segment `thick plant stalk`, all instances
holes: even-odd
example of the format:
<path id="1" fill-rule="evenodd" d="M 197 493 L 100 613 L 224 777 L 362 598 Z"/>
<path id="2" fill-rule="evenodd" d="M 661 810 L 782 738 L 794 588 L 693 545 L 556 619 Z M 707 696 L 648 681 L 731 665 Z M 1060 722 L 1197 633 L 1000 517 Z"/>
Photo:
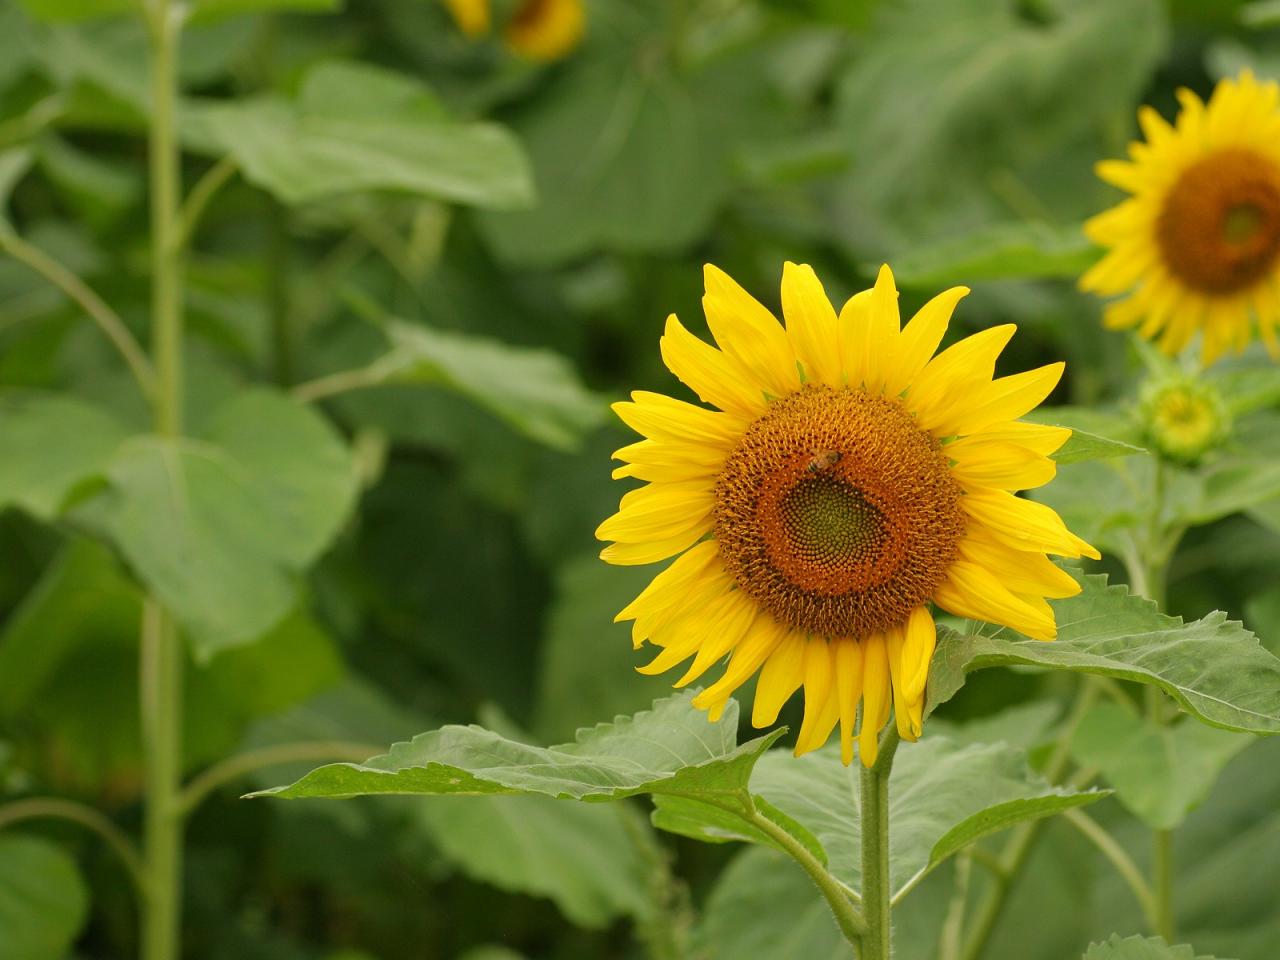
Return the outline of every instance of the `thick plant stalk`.
<path id="1" fill-rule="evenodd" d="M 182 654 L 176 622 L 153 596 L 144 605 L 141 644 L 140 695 L 145 771 L 144 863 L 146 882 L 142 937 L 142 960 L 176 960 L 180 953 L 183 812 L 181 808 L 182 744 Z M 180 217 L 179 149 L 176 138 L 177 54 L 183 7 L 168 0 L 151 0 L 146 7 L 150 44 L 151 127 L 149 141 L 152 268 L 152 349 L 157 382 L 153 408 L 155 431 L 163 437 L 178 437 L 182 432 L 183 338 Z"/>
<path id="2" fill-rule="evenodd" d="M 896 729 L 891 727 L 883 739 L 876 762 L 869 768 L 863 767 L 860 774 L 862 891 L 863 913 L 867 930 L 862 940 L 860 960 L 890 960 L 892 954 L 891 891 L 889 868 L 889 779 L 893 760 L 899 741 Z"/>

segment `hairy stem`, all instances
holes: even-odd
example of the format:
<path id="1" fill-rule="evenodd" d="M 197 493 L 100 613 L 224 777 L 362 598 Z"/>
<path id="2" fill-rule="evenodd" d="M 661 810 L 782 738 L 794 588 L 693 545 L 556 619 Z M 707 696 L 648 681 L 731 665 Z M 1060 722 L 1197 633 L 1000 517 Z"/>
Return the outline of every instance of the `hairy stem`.
<path id="1" fill-rule="evenodd" d="M 899 742 L 896 726 L 891 726 L 882 739 L 876 762 L 870 767 L 862 767 L 860 773 L 860 812 L 862 879 L 862 898 L 867 930 L 860 955 L 861 960 L 890 960 L 892 955 L 891 890 L 889 870 L 889 779 L 893 761 Z"/>
<path id="2" fill-rule="evenodd" d="M 145 895 L 146 887 L 143 861 L 132 840 L 112 821 L 99 811 L 84 804 L 60 798 L 34 797 L 12 802 L 0 807 L 0 829 L 21 821 L 37 819 L 61 819 L 76 823 L 97 834 L 118 857 L 140 895 Z"/>
<path id="3" fill-rule="evenodd" d="M 856 947 L 860 947 L 867 932 L 866 922 L 850 898 L 845 888 L 813 855 L 810 851 L 786 830 L 752 808 L 751 813 L 745 817 L 748 822 L 772 839 L 802 867 L 818 887 L 830 907 L 843 934 L 848 942 Z"/>

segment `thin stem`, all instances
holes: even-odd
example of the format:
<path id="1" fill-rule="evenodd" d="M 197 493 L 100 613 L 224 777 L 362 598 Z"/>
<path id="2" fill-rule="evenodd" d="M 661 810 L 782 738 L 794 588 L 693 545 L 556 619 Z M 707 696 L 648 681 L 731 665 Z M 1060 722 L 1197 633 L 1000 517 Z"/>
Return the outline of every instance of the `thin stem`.
<path id="1" fill-rule="evenodd" d="M 252 750 L 227 758 L 211 766 L 192 779 L 182 791 L 179 806 L 182 813 L 187 816 L 214 791 L 251 773 L 264 768 L 298 761 L 361 762 L 381 752 L 383 747 L 344 741 L 306 741 L 270 746 Z"/>
<path id="2" fill-rule="evenodd" d="M 889 869 L 889 779 L 893 761 L 899 742 L 896 726 L 891 726 L 882 738 L 876 761 L 871 767 L 862 767 L 860 774 L 860 811 L 863 908 L 867 927 L 860 954 L 861 960 L 890 960 L 892 953 L 891 892 Z"/>
<path id="3" fill-rule="evenodd" d="M 1044 821 L 1033 821 L 1014 828 L 998 859 L 998 870 L 993 870 L 993 886 L 988 890 L 965 939 L 964 948 L 960 954 L 961 960 L 976 960 L 981 956 L 1000 916 L 1015 877 L 1026 862 Z M 1081 681 L 1078 693 L 1045 769 L 1046 779 L 1053 783 L 1059 782 L 1068 765 L 1071 741 L 1079 724 L 1098 696 L 1100 686 L 1090 677 L 1084 676 Z"/>
<path id="4" fill-rule="evenodd" d="M 965 851 L 956 860 L 956 875 L 952 897 L 939 939 L 939 960 L 954 960 L 958 957 L 962 942 L 965 908 L 967 903 L 973 864 L 972 851 Z"/>
<path id="5" fill-rule="evenodd" d="M 180 190 L 180 156 L 176 136 L 177 84 L 176 57 L 184 7 L 169 0 L 150 0 L 148 8 L 150 30 L 152 119 L 149 142 L 149 169 L 151 193 L 152 295 L 152 345 L 159 385 L 155 406 L 156 431 L 168 437 L 181 434 L 182 416 L 182 346 L 184 329 L 182 295 L 182 252 L 179 216 Z"/>
<path id="6" fill-rule="evenodd" d="M 1133 893 L 1149 922 L 1154 925 L 1156 914 L 1156 901 L 1141 872 L 1120 844 L 1097 822 L 1080 810 L 1066 810 L 1064 818 L 1089 839 L 1112 864 Z"/>
<path id="7" fill-rule="evenodd" d="M 1170 943 L 1174 942 L 1175 930 L 1175 916 L 1173 906 L 1174 857 L 1173 850 L 1173 831 L 1157 828 L 1153 833 L 1153 850 L 1154 898 L 1153 911 L 1149 914 L 1153 931 Z"/>
<path id="8" fill-rule="evenodd" d="M 179 214 L 179 225 L 177 241 L 180 247 L 184 249 L 189 246 L 205 210 L 214 196 L 238 171 L 238 165 L 234 157 L 227 155 L 207 169 L 197 181 L 188 194 Z"/>
<path id="9" fill-rule="evenodd" d="M 144 820 L 144 844 L 147 893 L 143 927 L 143 960 L 175 960 L 179 954 L 180 905 L 182 860 L 182 812 L 178 803 L 181 786 L 181 657 L 175 621 L 154 599 L 147 598 L 143 613 L 140 683 L 146 802 Z"/>
<path id="10" fill-rule="evenodd" d="M 392 368 L 376 363 L 369 366 L 341 371 L 316 378 L 295 386 L 291 392 L 294 398 L 302 402 L 313 402 L 347 392 L 374 387 L 385 382 Z"/>
<path id="11" fill-rule="evenodd" d="M 795 837 L 753 808 L 745 820 L 770 837 L 802 867 L 818 887 L 829 905 L 846 940 L 857 948 L 862 942 L 867 930 L 866 922 L 849 897 L 844 887 Z"/>
<path id="12" fill-rule="evenodd" d="M 121 317 L 94 291 L 72 271 L 37 247 L 10 230 L 0 230 L 0 249 L 41 275 L 81 307 L 100 328 L 126 362 L 145 397 L 153 399 L 156 388 L 156 375 L 151 363 Z"/>
<path id="13" fill-rule="evenodd" d="M 182 889 L 182 813 L 180 802 L 182 767 L 182 651 L 176 622 L 154 597 L 148 597 L 143 610 L 140 687 L 145 789 L 144 845 L 148 892 L 141 944 L 143 960 L 177 960 L 180 954 Z M 146 7 L 150 52 L 151 121 L 148 147 L 151 200 L 152 296 L 152 347 L 158 382 L 152 403 L 155 429 L 163 437 L 179 437 L 182 431 L 183 359 L 182 249 L 179 216 L 180 188 L 180 153 L 176 136 L 177 56 L 185 4 L 168 0 L 148 0 Z"/>
<path id="14" fill-rule="evenodd" d="M 146 890 L 143 861 L 133 842 L 113 821 L 97 810 L 84 804 L 64 799 L 39 797 L 15 801 L 0 807 L 0 829 L 21 821 L 36 819 L 55 818 L 74 822 L 97 834 L 119 858 L 140 896 L 145 896 Z"/>

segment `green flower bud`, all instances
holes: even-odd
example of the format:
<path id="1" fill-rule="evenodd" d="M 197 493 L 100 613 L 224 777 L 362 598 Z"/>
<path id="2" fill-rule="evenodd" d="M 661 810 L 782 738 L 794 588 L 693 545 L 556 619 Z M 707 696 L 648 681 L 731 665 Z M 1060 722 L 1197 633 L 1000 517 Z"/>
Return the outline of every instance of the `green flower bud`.
<path id="1" fill-rule="evenodd" d="M 1148 442 L 1165 458 L 1189 465 L 1195 464 L 1224 441 L 1230 433 L 1231 421 L 1230 414 L 1221 395 L 1212 385 L 1187 377 L 1147 381 L 1141 392 L 1139 410 Z"/>

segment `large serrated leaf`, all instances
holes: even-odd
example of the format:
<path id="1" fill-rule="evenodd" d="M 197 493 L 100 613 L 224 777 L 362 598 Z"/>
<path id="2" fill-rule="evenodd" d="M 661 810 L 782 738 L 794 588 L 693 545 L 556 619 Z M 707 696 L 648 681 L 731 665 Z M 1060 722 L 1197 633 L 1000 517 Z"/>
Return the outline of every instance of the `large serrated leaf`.
<path id="1" fill-rule="evenodd" d="M 941 631 L 930 672 L 929 709 L 949 699 L 963 685 L 966 673 L 985 667 L 1004 665 L 1039 666 L 1108 676 L 1157 686 L 1202 721 L 1225 729 L 1264 734 L 1280 733 L 1280 661 L 1240 624 L 1219 611 L 1189 623 L 1162 613 L 1152 602 L 1130 595 L 1124 586 L 1108 586 L 1104 575 L 1082 576 L 1083 593 L 1073 598 L 1051 602 L 1060 631 L 1056 642 L 1031 641 L 1005 629 L 995 636 Z"/>
<path id="2" fill-rule="evenodd" d="M 779 730 L 739 746 L 735 745 L 737 705 L 730 703 L 721 722 L 713 723 L 691 705 L 691 692 L 655 702 L 651 710 L 581 731 L 575 742 L 547 748 L 520 743 L 478 726 L 448 726 L 393 746 L 390 752 L 361 764 L 333 764 L 316 769 L 293 784 L 259 792 L 253 796 L 345 798 L 364 795 L 531 794 L 566 799 L 605 801 L 646 793 L 692 796 L 741 805 L 752 768 L 767 748 L 785 731 Z"/>
<path id="3" fill-rule="evenodd" d="M 889 784 L 891 835 L 891 886 L 896 892 L 914 884 L 948 857 L 979 838 L 1022 821 L 1037 819 L 1103 798 L 1106 792 L 1072 792 L 1052 787 L 1029 772 L 1023 751 L 1002 745 L 980 744 L 959 745 L 943 737 L 930 737 L 918 744 L 906 744 L 899 750 Z M 796 759 L 781 751 L 772 751 L 760 760 L 751 779 L 751 791 L 783 816 L 775 821 L 801 840 L 812 837 L 832 873 L 855 890 L 861 885 L 858 770 L 840 763 L 838 746 L 834 745 Z M 673 801 L 659 796 L 653 822 L 661 828 L 708 841 L 737 840 L 772 843 L 758 831 L 734 822 L 731 816 L 693 798 Z"/>

